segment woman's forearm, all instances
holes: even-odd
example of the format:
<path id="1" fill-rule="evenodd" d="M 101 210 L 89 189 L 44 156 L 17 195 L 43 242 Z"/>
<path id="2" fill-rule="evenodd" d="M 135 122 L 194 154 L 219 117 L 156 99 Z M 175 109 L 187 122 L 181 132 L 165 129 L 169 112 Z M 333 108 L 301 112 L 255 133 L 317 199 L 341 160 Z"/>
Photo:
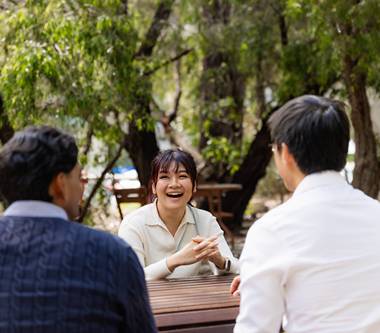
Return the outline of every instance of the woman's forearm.
<path id="1" fill-rule="evenodd" d="M 166 259 L 167 268 L 172 272 L 174 271 L 174 269 L 181 265 L 179 256 L 178 256 L 177 253 L 174 254 L 167 258 Z"/>
<path id="2" fill-rule="evenodd" d="M 152 280 L 161 279 L 166 277 L 173 272 L 168 269 L 166 258 L 163 259 L 157 262 L 144 267 L 145 276 L 147 280 Z"/>

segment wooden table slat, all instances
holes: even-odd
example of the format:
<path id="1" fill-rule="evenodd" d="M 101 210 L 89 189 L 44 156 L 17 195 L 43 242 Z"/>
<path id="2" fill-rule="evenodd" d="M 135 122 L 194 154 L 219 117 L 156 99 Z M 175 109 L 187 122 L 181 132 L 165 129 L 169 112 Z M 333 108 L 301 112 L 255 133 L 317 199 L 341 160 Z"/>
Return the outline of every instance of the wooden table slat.
<path id="1" fill-rule="evenodd" d="M 160 331 L 171 332 L 179 331 L 184 332 L 198 332 L 201 328 L 208 332 L 219 332 L 218 330 L 223 327 L 224 332 L 232 332 L 232 328 L 239 310 L 239 298 L 229 295 L 229 286 L 234 276 L 232 275 L 224 275 L 222 276 L 205 276 L 177 279 L 153 281 L 148 281 L 148 289 L 151 304 L 157 325 Z"/>
<path id="2" fill-rule="evenodd" d="M 185 325 L 200 324 L 213 324 L 219 322 L 223 322 L 234 321 L 238 314 L 239 309 L 235 307 L 234 308 L 216 309 L 209 309 L 201 311 L 190 311 L 179 313 L 174 316 L 168 313 L 165 314 L 155 315 L 156 323 L 159 328 L 172 327 L 176 327 Z"/>

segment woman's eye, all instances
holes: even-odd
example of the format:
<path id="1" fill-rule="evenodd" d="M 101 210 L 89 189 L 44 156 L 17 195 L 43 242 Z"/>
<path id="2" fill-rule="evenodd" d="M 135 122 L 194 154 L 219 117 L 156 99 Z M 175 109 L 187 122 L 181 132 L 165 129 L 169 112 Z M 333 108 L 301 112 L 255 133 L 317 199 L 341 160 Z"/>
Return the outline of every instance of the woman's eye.
<path id="1" fill-rule="evenodd" d="M 184 179 L 188 178 L 189 176 L 186 174 L 181 174 L 179 177 L 179 178 Z"/>
<path id="2" fill-rule="evenodd" d="M 168 179 L 168 176 L 166 175 L 163 175 L 159 176 L 159 179 Z"/>

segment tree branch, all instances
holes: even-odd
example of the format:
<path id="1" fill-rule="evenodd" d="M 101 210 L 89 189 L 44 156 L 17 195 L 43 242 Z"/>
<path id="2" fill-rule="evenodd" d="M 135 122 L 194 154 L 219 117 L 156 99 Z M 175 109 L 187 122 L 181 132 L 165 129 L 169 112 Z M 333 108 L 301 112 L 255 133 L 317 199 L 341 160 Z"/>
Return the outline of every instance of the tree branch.
<path id="1" fill-rule="evenodd" d="M 123 0 L 121 1 L 121 5 L 122 13 L 127 16 L 128 16 L 128 0 Z"/>
<path id="2" fill-rule="evenodd" d="M 92 189 L 90 194 L 83 206 L 83 208 L 79 217 L 77 220 L 78 222 L 82 223 L 86 215 L 89 208 L 91 202 L 97 191 L 100 187 L 107 173 L 109 172 L 120 157 L 125 144 L 124 140 L 120 145 L 115 155 L 108 163 L 105 168 L 102 172 L 96 183 Z"/>
<path id="3" fill-rule="evenodd" d="M 155 46 L 163 28 L 167 21 L 170 15 L 172 6 L 175 0 L 161 0 L 158 6 L 154 16 L 153 20 L 149 29 L 145 36 L 144 40 L 134 57 L 136 58 L 143 57 L 149 57 L 152 55 L 153 49 Z"/>
<path id="4" fill-rule="evenodd" d="M 158 65 L 152 69 L 144 73 L 143 72 L 143 76 L 148 76 L 152 74 L 161 68 L 166 66 L 171 63 L 178 60 L 184 56 L 188 54 L 194 50 L 192 49 L 186 49 L 177 55 L 172 58 L 169 59 Z"/>
<path id="5" fill-rule="evenodd" d="M 87 130 L 86 137 L 86 142 L 83 151 L 82 155 L 87 155 L 91 147 L 93 134 L 94 134 L 94 130 L 92 125 L 89 125 L 88 132 Z"/>
<path id="6" fill-rule="evenodd" d="M 288 45 L 288 29 L 284 12 L 284 5 L 281 1 L 280 3 L 279 1 L 277 10 L 275 10 L 278 16 L 278 20 L 280 32 L 281 40 L 281 45 L 284 47 Z"/>
<path id="7" fill-rule="evenodd" d="M 168 119 L 168 123 L 170 126 L 170 123 L 176 119 L 178 112 L 180 99 L 182 95 L 181 79 L 180 66 L 180 60 L 178 60 L 177 59 L 175 68 L 176 80 L 176 94 L 174 100 L 174 106 L 172 112 L 169 114 Z"/>

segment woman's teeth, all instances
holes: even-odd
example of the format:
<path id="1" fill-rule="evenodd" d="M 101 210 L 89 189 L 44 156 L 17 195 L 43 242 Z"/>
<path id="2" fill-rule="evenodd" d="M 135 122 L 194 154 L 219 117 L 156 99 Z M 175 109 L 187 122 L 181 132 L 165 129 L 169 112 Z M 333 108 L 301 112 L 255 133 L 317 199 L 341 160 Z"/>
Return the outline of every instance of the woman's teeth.
<path id="1" fill-rule="evenodd" d="M 177 198 L 175 197 L 179 197 L 183 195 L 182 193 L 167 193 L 167 196 Z"/>

